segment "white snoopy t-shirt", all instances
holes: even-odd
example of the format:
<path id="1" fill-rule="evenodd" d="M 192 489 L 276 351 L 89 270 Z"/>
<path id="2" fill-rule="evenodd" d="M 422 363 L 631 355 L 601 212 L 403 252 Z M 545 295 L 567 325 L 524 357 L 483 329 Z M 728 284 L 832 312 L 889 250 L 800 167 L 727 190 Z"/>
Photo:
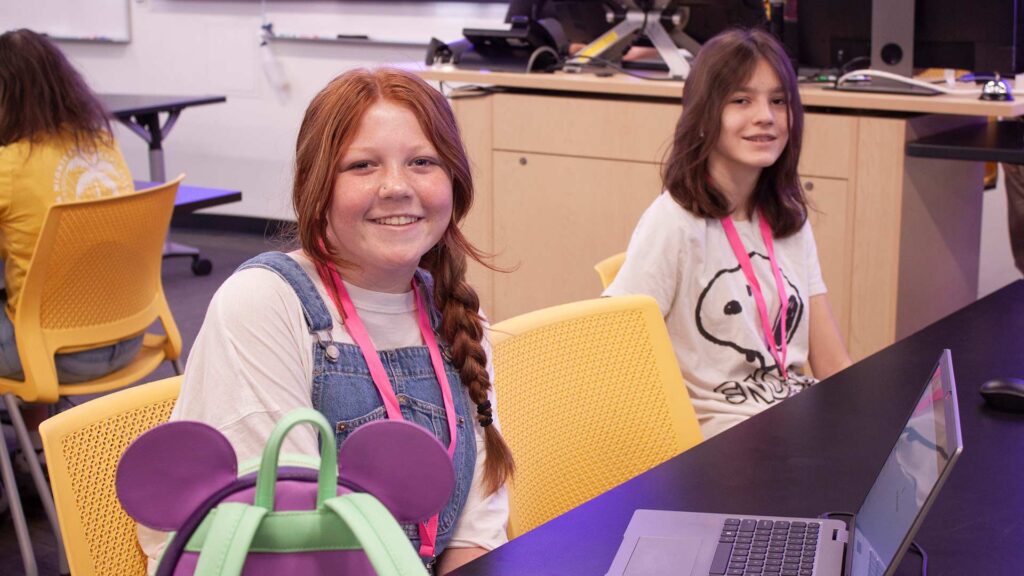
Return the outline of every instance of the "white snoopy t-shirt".
<path id="1" fill-rule="evenodd" d="M 827 292 L 820 271 L 815 242 L 808 222 L 794 235 L 774 241 L 775 254 L 784 281 L 788 304 L 786 317 L 787 379 L 783 379 L 766 341 L 755 301 L 720 221 L 699 217 L 683 209 L 666 191 L 643 214 L 630 241 L 624 265 L 603 295 L 647 294 L 657 299 L 705 438 L 713 436 L 815 383 L 814 379 L 799 373 L 809 357 L 809 297 Z M 774 338 L 781 344 L 780 301 L 756 216 L 750 221 L 734 221 L 766 300 Z"/>

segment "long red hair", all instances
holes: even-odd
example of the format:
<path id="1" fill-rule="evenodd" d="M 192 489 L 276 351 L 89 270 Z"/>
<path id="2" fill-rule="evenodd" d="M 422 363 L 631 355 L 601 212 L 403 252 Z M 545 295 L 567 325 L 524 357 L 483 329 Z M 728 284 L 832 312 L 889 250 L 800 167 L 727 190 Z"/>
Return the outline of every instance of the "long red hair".
<path id="1" fill-rule="evenodd" d="M 486 368 L 487 358 L 481 343 L 484 333 L 477 294 L 465 280 L 467 258 L 481 261 L 481 254 L 463 235 L 459 227 L 473 203 L 473 185 L 469 163 L 454 115 L 444 96 L 417 76 L 402 70 L 384 68 L 375 70 L 355 69 L 335 78 L 312 101 L 307 109 L 297 139 L 293 195 L 299 238 L 303 250 L 315 261 L 345 266 L 332 247 L 320 240 L 327 238 L 328 215 L 339 161 L 354 137 L 367 110 L 377 102 L 385 101 L 406 107 L 414 113 L 424 134 L 431 141 L 451 179 L 453 192 L 453 216 L 438 245 L 421 258 L 420 266 L 432 274 L 434 281 L 434 301 L 442 315 L 439 333 L 450 347 L 451 360 L 475 404 L 485 403 L 491 384 Z M 485 484 L 493 491 L 502 486 L 515 469 L 511 453 L 495 426 L 485 426 L 487 454 L 484 476 Z M 478 415 L 482 422 L 487 415 Z"/>

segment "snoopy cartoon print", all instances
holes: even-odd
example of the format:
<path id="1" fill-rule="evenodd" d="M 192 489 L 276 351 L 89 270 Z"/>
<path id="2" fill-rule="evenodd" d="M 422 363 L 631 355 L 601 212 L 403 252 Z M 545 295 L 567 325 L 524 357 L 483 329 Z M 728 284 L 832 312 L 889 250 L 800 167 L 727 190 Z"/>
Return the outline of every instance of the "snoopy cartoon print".
<path id="1" fill-rule="evenodd" d="M 741 269 L 738 265 L 731 268 L 719 270 L 703 290 L 696 304 L 696 320 L 699 333 L 710 342 L 733 350 L 749 364 L 753 372 L 770 373 L 778 367 L 769 353 L 760 328 L 760 319 L 751 287 L 747 283 Z M 782 269 L 782 276 L 786 285 L 787 305 L 785 324 L 786 342 L 790 343 L 803 317 L 804 303 L 801 293 Z M 781 346 L 782 336 L 780 310 L 776 310 L 772 312 L 771 324 L 773 337 L 777 345 Z M 756 252 L 749 252 L 751 263 L 756 270 L 770 271 L 770 262 L 766 256 Z M 755 318 L 759 329 L 753 332 L 743 326 L 750 314 Z M 774 282 L 760 287 L 767 298 L 769 290 L 774 290 Z M 768 273 L 760 275 L 761 279 L 772 275 Z"/>

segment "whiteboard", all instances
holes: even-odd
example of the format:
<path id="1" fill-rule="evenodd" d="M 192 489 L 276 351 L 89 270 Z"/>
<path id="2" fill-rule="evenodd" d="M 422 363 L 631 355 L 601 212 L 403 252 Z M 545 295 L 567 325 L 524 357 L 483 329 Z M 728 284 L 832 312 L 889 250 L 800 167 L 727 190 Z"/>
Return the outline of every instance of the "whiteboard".
<path id="1" fill-rule="evenodd" d="M 101 42 L 130 42 L 130 23 L 129 0 L 0 0 L 0 30 L 4 31 L 22 28 L 28 28 L 47 35 L 55 39 L 96 41 Z"/>

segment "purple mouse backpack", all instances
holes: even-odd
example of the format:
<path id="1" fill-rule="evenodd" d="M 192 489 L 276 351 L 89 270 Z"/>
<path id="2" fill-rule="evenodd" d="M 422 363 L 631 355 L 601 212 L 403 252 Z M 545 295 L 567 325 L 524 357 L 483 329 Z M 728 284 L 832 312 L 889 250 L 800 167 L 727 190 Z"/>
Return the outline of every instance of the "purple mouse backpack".
<path id="1" fill-rule="evenodd" d="M 207 424 L 185 421 L 166 423 L 143 434 L 130 445 L 119 462 L 116 478 L 117 495 L 128 515 L 146 527 L 174 533 L 160 559 L 157 576 L 266 574 L 427 575 L 425 567 L 399 523 L 421 523 L 439 512 L 448 500 L 454 484 L 454 469 L 445 449 L 435 437 L 414 423 L 386 420 L 368 423 L 355 430 L 337 451 L 334 429 L 318 411 L 302 407 L 287 414 L 272 431 L 256 473 L 239 475 L 235 452 L 225 437 Z M 319 464 L 309 457 L 304 465 L 279 466 L 280 447 L 286 434 L 296 425 L 310 423 L 320 432 L 321 450 Z"/>

